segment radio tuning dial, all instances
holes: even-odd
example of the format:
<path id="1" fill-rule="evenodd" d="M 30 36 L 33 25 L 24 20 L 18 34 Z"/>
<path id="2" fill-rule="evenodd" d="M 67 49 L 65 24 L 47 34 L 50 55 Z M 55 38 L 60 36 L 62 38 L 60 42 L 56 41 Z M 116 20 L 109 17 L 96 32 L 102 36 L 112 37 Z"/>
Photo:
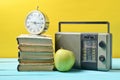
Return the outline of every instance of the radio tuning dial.
<path id="1" fill-rule="evenodd" d="M 106 48 L 106 45 L 104 41 L 101 41 L 99 44 L 100 47 L 102 48 Z"/>
<path id="2" fill-rule="evenodd" d="M 99 60 L 102 62 L 106 61 L 105 60 L 105 58 L 102 54 L 100 57 L 99 55 Z"/>

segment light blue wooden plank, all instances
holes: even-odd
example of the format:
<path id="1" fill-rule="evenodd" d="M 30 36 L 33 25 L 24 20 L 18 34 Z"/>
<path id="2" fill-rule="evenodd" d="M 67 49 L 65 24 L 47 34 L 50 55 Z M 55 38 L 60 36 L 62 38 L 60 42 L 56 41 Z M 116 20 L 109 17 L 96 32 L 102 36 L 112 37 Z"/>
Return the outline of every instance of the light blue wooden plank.
<path id="1" fill-rule="evenodd" d="M 112 69 L 116 69 L 120 70 L 120 58 L 113 58 L 112 61 Z"/>
<path id="2" fill-rule="evenodd" d="M 66 76 L 69 75 L 76 75 L 80 73 L 87 75 L 85 74 L 89 75 L 100 74 L 106 74 L 104 75 L 112 74 L 116 74 L 120 73 L 120 70 L 111 70 L 107 72 L 99 71 L 85 70 L 74 70 L 69 72 L 65 72 L 51 71 L 40 71 L 36 72 L 38 71 L 34 72 L 19 72 L 16 70 L 2 70 L 1 72 L 0 70 L 0 75 L 5 76 L 5 75 L 10 76 L 14 76 L 14 75 L 18 76 L 31 75 L 62 75 L 66 74 Z"/>
<path id="3" fill-rule="evenodd" d="M 32 72 L 19 72 L 17 71 L 17 67 L 18 63 L 17 58 L 11 59 L 8 58 L 4 59 L 0 59 L 0 80 L 52 80 L 50 79 L 57 80 L 73 80 L 71 79 L 78 80 L 88 80 L 86 79 L 93 80 L 109 80 L 107 79 L 112 80 L 120 80 L 120 65 L 120 59 L 113 59 L 112 65 L 113 63 L 113 68 L 114 70 L 109 70 L 111 71 L 105 72 L 100 71 L 84 70 L 73 70 L 69 72 L 64 72 L 52 71 L 46 72 L 48 71 Z M 119 70 L 116 70 L 114 69 L 119 69 Z"/>
<path id="4" fill-rule="evenodd" d="M 16 69 L 18 64 L 18 62 L 17 58 L 0 58 L 0 70 L 3 70 L 1 69 L 6 70 L 4 69 L 8 70 L 11 69 L 9 70 L 13 69 Z M 112 61 L 112 68 L 115 69 L 120 69 L 120 58 L 114 58 Z"/>
<path id="5" fill-rule="evenodd" d="M 0 58 L 0 62 L 17 62 L 18 61 L 17 58 Z"/>
<path id="6" fill-rule="evenodd" d="M 18 63 L 19 64 L 17 60 L 18 59 L 11 59 L 7 60 L 9 59 L 5 59 L 1 60 L 0 58 L 0 71 L 3 70 L 16 70 L 17 68 Z"/>
<path id="7" fill-rule="evenodd" d="M 88 71 L 84 70 L 84 71 L 77 72 L 73 72 L 67 73 L 69 72 L 65 73 L 67 72 L 64 73 L 55 71 L 56 72 L 34 72 L 36 73 L 32 72 L 31 71 L 31 75 L 30 72 L 26 73 L 27 72 L 19 73 L 22 75 L 2 75 L 0 76 L 0 80 L 29 80 L 27 79 L 32 80 L 52 80 L 50 79 L 57 80 L 73 80 L 71 79 L 78 80 L 87 80 L 85 79 L 94 80 L 102 80 L 100 79 L 105 80 L 109 80 L 107 79 L 112 80 L 119 80 L 120 78 L 120 72 L 118 73 L 114 72 L 116 73 L 103 72 L 93 71 Z M 11 74 L 13 74 L 12 72 Z"/>
<path id="8" fill-rule="evenodd" d="M 90 76 L 84 75 L 86 76 L 82 76 L 76 77 L 78 76 L 75 77 L 71 76 L 67 77 L 63 76 L 58 76 L 60 77 L 55 76 L 51 78 L 52 77 L 46 77 L 32 76 L 19 76 L 21 77 L 16 76 L 12 76 L 8 77 L 9 76 L 5 77 L 5 76 L 0 77 L 0 80 L 120 80 L 119 77 L 113 76 L 112 77 L 110 76 L 111 77 L 101 76 L 103 75 L 99 76 L 94 76 L 96 75 L 92 76 Z"/>

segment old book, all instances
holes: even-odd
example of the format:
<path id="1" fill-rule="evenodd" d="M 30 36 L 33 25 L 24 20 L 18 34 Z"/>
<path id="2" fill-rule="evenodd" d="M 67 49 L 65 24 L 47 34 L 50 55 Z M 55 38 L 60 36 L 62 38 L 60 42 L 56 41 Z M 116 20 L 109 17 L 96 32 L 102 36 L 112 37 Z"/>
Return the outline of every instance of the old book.
<path id="1" fill-rule="evenodd" d="M 46 59 L 18 59 L 19 63 L 53 63 L 54 61 L 54 59 L 52 58 L 48 58 Z"/>
<path id="2" fill-rule="evenodd" d="M 19 63 L 19 65 L 39 65 L 43 66 L 50 65 L 54 65 L 54 63 Z"/>
<path id="3" fill-rule="evenodd" d="M 21 35 L 17 37 L 17 40 L 18 44 L 42 44 L 40 45 L 45 44 L 52 44 L 52 38 L 49 36 L 43 35 L 39 35 L 25 34 L 21 34 Z"/>
<path id="4" fill-rule="evenodd" d="M 52 71 L 54 67 L 54 65 L 52 64 L 46 64 L 48 65 L 44 64 L 43 65 L 41 64 L 19 64 L 17 68 L 19 72 L 20 71 Z"/>
<path id="5" fill-rule="evenodd" d="M 53 47 L 50 45 L 41 45 L 43 46 L 36 44 L 38 45 L 28 44 L 20 44 L 18 47 L 19 50 L 21 51 L 34 52 L 53 52 Z"/>
<path id="6" fill-rule="evenodd" d="M 21 59 L 42 59 L 53 58 L 53 52 L 18 52 L 18 58 Z"/>

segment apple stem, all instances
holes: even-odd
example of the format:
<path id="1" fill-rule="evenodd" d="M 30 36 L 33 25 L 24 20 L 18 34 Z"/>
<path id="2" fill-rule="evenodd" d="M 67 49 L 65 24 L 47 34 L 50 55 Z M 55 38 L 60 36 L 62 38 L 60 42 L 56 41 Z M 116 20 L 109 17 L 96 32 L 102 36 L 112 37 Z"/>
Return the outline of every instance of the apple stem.
<path id="1" fill-rule="evenodd" d="M 62 49 L 63 49 L 63 47 L 59 48 Z"/>

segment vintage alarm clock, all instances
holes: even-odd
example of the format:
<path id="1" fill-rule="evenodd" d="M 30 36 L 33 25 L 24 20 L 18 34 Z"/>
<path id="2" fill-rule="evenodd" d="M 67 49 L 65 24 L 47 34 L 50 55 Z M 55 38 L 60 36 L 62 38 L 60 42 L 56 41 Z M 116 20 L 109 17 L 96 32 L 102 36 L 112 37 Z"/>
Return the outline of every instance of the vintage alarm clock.
<path id="1" fill-rule="evenodd" d="M 47 16 L 44 14 L 39 10 L 34 10 L 30 12 L 27 16 L 25 22 L 25 26 L 28 32 L 32 34 L 40 34 L 45 32 L 48 28 L 49 23 L 48 20 Z"/>

